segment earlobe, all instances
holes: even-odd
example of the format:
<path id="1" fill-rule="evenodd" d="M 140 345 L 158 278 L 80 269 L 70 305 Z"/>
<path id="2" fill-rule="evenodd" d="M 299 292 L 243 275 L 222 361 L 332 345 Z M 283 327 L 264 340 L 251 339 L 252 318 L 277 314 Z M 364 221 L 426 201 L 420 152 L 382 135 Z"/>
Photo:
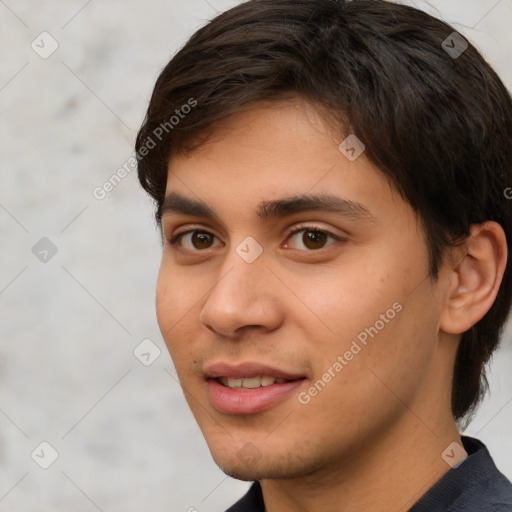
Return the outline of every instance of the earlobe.
<path id="1" fill-rule="evenodd" d="M 450 283 L 448 288 L 445 306 L 441 317 L 440 328 L 444 332 L 452 334 L 460 334 L 466 331 L 478 322 L 487 312 L 494 302 L 501 284 L 507 261 L 507 246 L 505 233 L 499 224 L 491 221 L 471 226 L 471 234 L 466 240 L 463 249 L 462 255 L 457 264 L 451 270 Z"/>

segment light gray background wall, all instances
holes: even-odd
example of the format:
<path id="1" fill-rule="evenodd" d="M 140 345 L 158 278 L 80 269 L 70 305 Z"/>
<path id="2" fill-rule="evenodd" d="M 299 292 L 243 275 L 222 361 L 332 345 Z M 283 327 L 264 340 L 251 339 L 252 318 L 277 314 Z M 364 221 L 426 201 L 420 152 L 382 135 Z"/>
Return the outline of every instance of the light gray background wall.
<path id="1" fill-rule="evenodd" d="M 221 511 L 238 498 L 248 485 L 225 477 L 213 462 L 183 398 L 156 323 L 154 308 L 154 289 L 160 250 L 151 204 L 139 188 L 134 170 L 101 201 L 92 194 L 128 159 L 156 77 L 171 56 L 201 24 L 238 1 L 210 0 L 169 1 L 153 0 L 65 0 L 29 1 L 0 0 L 0 225 L 2 234 L 0 276 L 1 333 L 0 338 L 0 510 L 4 512 L 143 511 Z M 415 2 L 433 14 L 442 14 L 483 51 L 512 89 L 511 39 L 512 0 L 432 0 L 429 5 Z M 495 356 L 491 374 L 492 397 L 487 400 L 467 432 L 486 441 L 500 468 L 512 479 L 512 343 L 510 329 L 500 352 Z M 151 360 L 161 350 L 161 355 L 148 367 L 135 357 L 133 351 L 145 339 L 152 339 Z M 52 462 L 53 451 L 42 442 L 47 441 L 59 455 L 47 470 L 40 468 Z"/>

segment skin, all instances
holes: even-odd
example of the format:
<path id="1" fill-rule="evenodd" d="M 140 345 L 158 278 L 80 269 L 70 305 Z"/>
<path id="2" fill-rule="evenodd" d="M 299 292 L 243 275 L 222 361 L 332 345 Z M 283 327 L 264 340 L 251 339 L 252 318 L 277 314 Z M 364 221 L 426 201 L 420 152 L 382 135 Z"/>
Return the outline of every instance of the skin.
<path id="1" fill-rule="evenodd" d="M 262 104 L 219 123 L 207 142 L 187 155 L 171 155 L 167 190 L 209 204 L 219 219 L 167 211 L 162 217 L 164 247 L 156 299 L 158 321 L 187 400 L 217 464 L 235 478 L 261 481 L 267 512 L 307 511 L 408 510 L 450 467 L 440 455 L 453 442 L 462 443 L 450 410 L 452 371 L 460 334 L 479 320 L 492 305 L 503 274 L 506 258 L 505 236 L 498 225 L 491 222 L 475 227 L 467 244 L 450 252 L 435 283 L 428 275 L 427 247 L 415 213 L 364 154 L 351 162 L 337 148 L 344 137 L 333 134 L 313 106 L 299 99 Z M 231 363 L 255 361 L 306 377 L 299 388 L 269 410 L 253 414 L 227 414 L 217 411 L 208 400 L 205 367 L 221 361 Z M 369 220 L 323 211 L 306 211 L 264 221 L 253 213 L 260 202 L 306 193 L 335 195 L 363 204 L 373 218 Z M 403 307 L 308 404 L 299 403 L 298 394 L 307 390 L 350 348 L 352 341 L 397 302 Z M 253 263 L 246 263 L 235 250 L 248 235 L 256 240 L 264 251 Z M 341 238 L 322 237 L 316 246 L 304 238 L 310 229 L 322 230 Z M 168 242 L 178 234 L 187 232 L 175 245 Z M 206 233 L 206 238 L 193 238 L 190 232 Z M 253 456 L 250 460 L 241 456 L 250 449 Z"/>

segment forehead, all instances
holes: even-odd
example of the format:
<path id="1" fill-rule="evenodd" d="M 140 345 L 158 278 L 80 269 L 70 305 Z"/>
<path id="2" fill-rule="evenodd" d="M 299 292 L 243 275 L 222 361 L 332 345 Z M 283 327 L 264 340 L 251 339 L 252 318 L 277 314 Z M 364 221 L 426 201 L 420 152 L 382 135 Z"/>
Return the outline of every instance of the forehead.
<path id="1" fill-rule="evenodd" d="M 201 146 L 186 154 L 173 154 L 169 162 L 166 197 L 161 206 L 161 213 L 178 212 L 196 214 L 213 219 L 224 208 L 246 212 L 250 210 L 254 216 L 266 220 L 298 211 L 315 210 L 331 211 L 363 220 L 372 218 L 371 208 L 366 204 L 389 200 L 394 194 L 386 177 L 363 154 L 352 160 L 340 148 L 344 135 L 337 136 L 333 130 L 311 105 L 298 100 L 259 105 L 252 109 L 231 116 L 221 122 Z"/>

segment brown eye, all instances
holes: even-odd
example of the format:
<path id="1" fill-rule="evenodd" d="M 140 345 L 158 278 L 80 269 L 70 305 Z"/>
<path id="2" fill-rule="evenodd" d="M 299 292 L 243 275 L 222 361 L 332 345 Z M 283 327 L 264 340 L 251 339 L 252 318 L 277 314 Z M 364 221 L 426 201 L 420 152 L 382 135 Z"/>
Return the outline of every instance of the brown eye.
<path id="1" fill-rule="evenodd" d="M 201 231 L 195 230 L 197 231 L 189 231 L 181 233 L 175 236 L 169 241 L 172 246 L 177 245 L 188 251 L 195 252 L 207 249 L 221 245 L 214 235 L 208 232 Z"/>
<path id="2" fill-rule="evenodd" d="M 319 231 L 314 231 L 308 230 L 303 233 L 302 240 L 303 244 L 309 249 L 318 249 L 322 248 L 325 244 L 328 237 L 326 233 Z"/>
<path id="3" fill-rule="evenodd" d="M 206 249 L 210 247 L 213 242 L 214 237 L 210 233 L 199 232 L 197 231 L 192 233 L 191 241 L 193 246 L 197 249 Z"/>
<path id="4" fill-rule="evenodd" d="M 292 243 L 286 243 L 285 247 L 309 252 L 321 249 L 334 243 L 343 241 L 343 239 L 327 231 L 305 227 L 298 229 L 291 233 L 288 238 Z"/>

